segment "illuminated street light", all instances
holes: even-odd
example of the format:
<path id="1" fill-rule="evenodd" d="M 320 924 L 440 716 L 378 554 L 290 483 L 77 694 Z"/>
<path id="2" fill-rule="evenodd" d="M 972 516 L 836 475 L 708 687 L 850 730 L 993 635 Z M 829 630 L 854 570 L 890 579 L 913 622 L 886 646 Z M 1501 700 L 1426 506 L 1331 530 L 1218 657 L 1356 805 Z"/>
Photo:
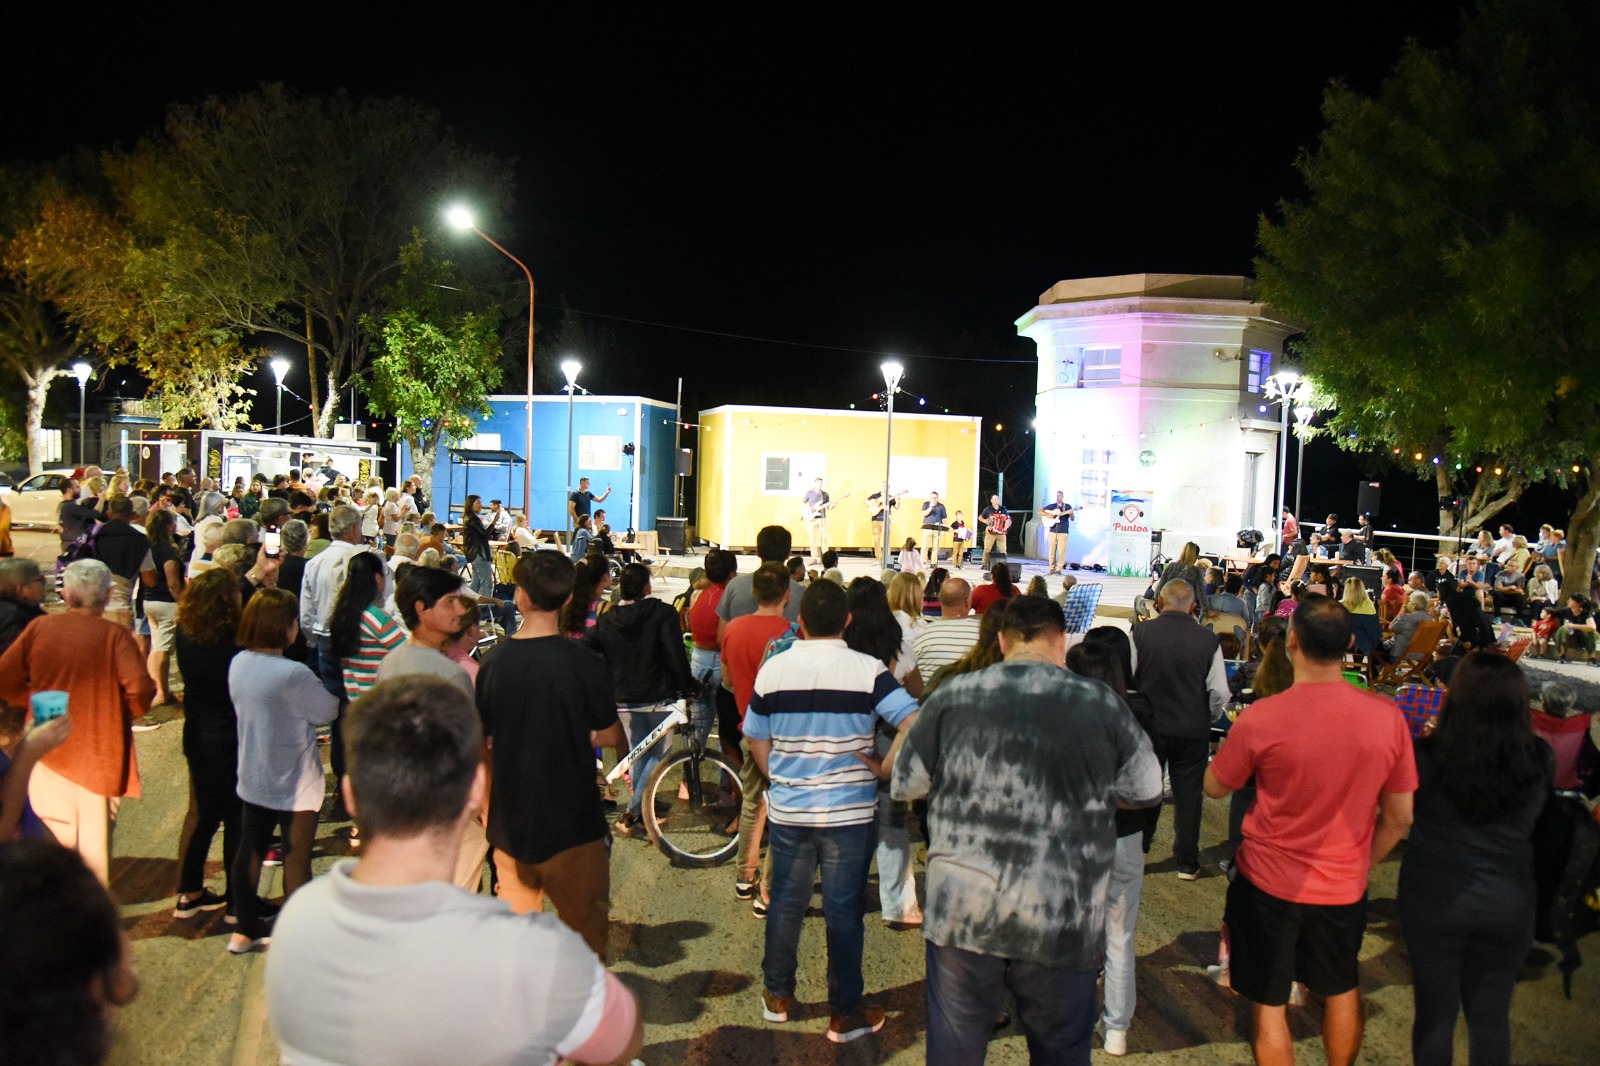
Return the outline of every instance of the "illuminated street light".
<path id="1" fill-rule="evenodd" d="M 566 390 L 568 397 L 567 491 L 569 500 L 574 489 L 572 477 L 573 435 L 573 400 L 576 389 L 576 381 L 582 366 L 577 360 L 568 358 L 561 363 L 560 367 L 567 381 Z M 568 508 L 568 528 L 570 534 L 573 518 L 573 508 Z"/>
<path id="2" fill-rule="evenodd" d="M 86 414 L 86 385 L 92 373 L 92 367 L 87 362 L 79 361 L 73 365 L 72 371 L 80 386 L 80 430 L 78 444 L 78 466 L 83 466 L 85 462 Z"/>
<path id="3" fill-rule="evenodd" d="M 289 361 L 281 356 L 271 360 L 269 365 L 276 379 L 277 384 L 276 395 L 276 419 L 275 434 L 282 435 L 282 403 L 285 377 L 290 367 Z"/>
<path id="4" fill-rule="evenodd" d="M 519 259 L 477 227 L 473 213 L 465 206 L 457 204 L 449 207 L 445 214 L 446 222 L 455 230 L 475 233 L 522 269 L 527 279 L 529 290 L 529 310 L 526 369 L 526 424 L 524 466 L 524 513 L 531 525 L 531 460 L 533 448 L 534 331 L 534 312 L 536 291 L 533 277 L 528 267 Z"/>

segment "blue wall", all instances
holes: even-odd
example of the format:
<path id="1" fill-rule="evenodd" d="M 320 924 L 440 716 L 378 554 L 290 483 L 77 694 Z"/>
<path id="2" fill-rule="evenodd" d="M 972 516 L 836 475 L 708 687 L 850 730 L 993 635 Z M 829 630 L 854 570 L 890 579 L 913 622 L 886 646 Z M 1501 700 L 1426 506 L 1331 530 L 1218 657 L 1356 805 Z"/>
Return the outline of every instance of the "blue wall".
<path id="1" fill-rule="evenodd" d="M 637 397 L 578 397 L 572 405 L 572 481 L 587 475 L 597 496 L 610 484 L 614 490 L 602 506 L 614 530 L 627 527 L 634 463 L 638 474 L 638 491 L 633 500 L 633 524 L 636 529 L 653 530 L 657 515 L 671 516 L 674 490 L 674 433 L 672 405 Z M 564 529 L 568 454 L 568 405 L 564 396 L 535 396 L 534 403 L 531 524 L 537 528 Z M 500 498 L 516 511 L 523 508 L 523 472 L 520 464 L 511 470 L 508 497 L 506 464 L 455 466 L 452 474 L 447 444 L 440 447 L 434 473 L 435 510 L 442 511 L 448 497 L 451 512 L 459 510 L 469 492 L 487 499 Z M 479 423 L 480 434 L 500 434 L 500 448 L 522 456 L 526 443 L 525 397 L 492 397 L 490 415 Z M 621 456 L 618 469 L 586 469 L 579 467 L 580 436 L 620 437 L 623 444 L 634 443 L 637 451 L 632 458 Z M 410 450 L 403 442 L 398 449 L 399 474 L 402 479 L 414 471 Z"/>

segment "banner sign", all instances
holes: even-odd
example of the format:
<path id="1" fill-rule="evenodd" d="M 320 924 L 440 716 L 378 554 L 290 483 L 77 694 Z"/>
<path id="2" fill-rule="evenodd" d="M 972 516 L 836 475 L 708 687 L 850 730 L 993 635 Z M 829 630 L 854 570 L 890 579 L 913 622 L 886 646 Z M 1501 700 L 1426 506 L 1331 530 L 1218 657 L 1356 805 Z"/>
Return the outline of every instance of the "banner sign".
<path id="1" fill-rule="evenodd" d="M 1110 493 L 1110 519 L 1108 543 L 1108 575 L 1113 576 L 1138 577 L 1148 575 L 1151 555 L 1153 491 L 1143 489 L 1112 489 Z"/>

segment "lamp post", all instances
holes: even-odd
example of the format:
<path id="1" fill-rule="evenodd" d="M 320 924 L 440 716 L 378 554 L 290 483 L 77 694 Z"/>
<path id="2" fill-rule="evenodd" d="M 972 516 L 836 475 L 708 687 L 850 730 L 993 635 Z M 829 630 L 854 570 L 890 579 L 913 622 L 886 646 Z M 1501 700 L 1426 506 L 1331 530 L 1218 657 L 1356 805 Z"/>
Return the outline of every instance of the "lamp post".
<path id="1" fill-rule="evenodd" d="M 569 358 L 561 363 L 561 369 L 567 381 L 568 408 L 567 477 L 567 490 L 569 501 L 573 492 L 572 475 L 573 445 L 573 404 L 577 378 L 582 366 L 577 360 Z M 573 510 L 570 506 L 567 510 L 568 516 L 568 532 L 571 533 L 574 519 Z"/>
<path id="2" fill-rule="evenodd" d="M 92 367 L 87 362 L 79 361 L 73 365 L 72 371 L 80 386 L 80 420 L 78 446 L 78 464 L 81 468 L 85 463 L 86 411 L 86 388 L 87 382 L 92 373 Z"/>
<path id="3" fill-rule="evenodd" d="M 1297 403 L 1293 408 L 1296 421 L 1296 434 L 1298 442 L 1298 449 L 1296 475 L 1295 513 L 1298 518 L 1301 511 L 1301 501 L 1303 482 L 1303 470 L 1305 435 L 1307 427 L 1316 410 L 1305 402 L 1301 402 Z"/>
<path id="4" fill-rule="evenodd" d="M 1283 524 L 1282 514 L 1285 507 L 1287 483 L 1287 453 L 1290 409 L 1293 405 L 1296 391 L 1300 379 L 1297 371 L 1286 369 L 1270 376 L 1264 384 L 1268 397 L 1280 405 L 1280 441 L 1277 486 L 1274 515 L 1281 543 Z"/>
<path id="5" fill-rule="evenodd" d="M 898 361 L 888 360 L 880 365 L 885 383 L 887 403 L 886 463 L 883 493 L 882 569 L 887 569 L 890 549 L 891 507 L 890 483 L 892 460 L 892 439 L 894 404 L 895 398 L 903 372 L 903 367 Z"/>
<path id="6" fill-rule="evenodd" d="M 462 205 L 450 207 L 446 215 L 448 223 L 457 230 L 473 232 L 520 267 L 527 278 L 529 290 L 529 311 L 527 345 L 526 386 L 526 423 L 524 469 L 525 474 L 524 493 L 524 513 L 531 523 L 531 462 L 533 447 L 534 334 L 534 312 L 536 291 L 533 277 L 528 267 L 519 259 L 477 227 L 472 213 Z"/>
<path id="7" fill-rule="evenodd" d="M 282 427 L 282 400 L 284 388 L 284 381 L 290 365 L 287 359 L 281 356 L 272 359 L 269 365 L 276 379 L 276 416 L 275 435 L 281 435 Z"/>

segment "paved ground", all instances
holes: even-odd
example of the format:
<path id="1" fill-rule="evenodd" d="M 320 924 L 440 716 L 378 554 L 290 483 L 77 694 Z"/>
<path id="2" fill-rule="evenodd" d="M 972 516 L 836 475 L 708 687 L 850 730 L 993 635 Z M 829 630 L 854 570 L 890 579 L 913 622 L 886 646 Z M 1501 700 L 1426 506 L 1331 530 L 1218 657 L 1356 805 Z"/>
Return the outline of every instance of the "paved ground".
<path id="1" fill-rule="evenodd" d="M 826 1043 L 825 960 L 819 908 L 804 929 L 796 1020 L 783 1027 L 761 1022 L 757 997 L 763 925 L 732 897 L 732 869 L 676 870 L 647 843 L 619 839 L 614 850 L 612 955 L 616 971 L 641 996 L 648 1030 L 644 1063 L 921 1063 L 925 1022 L 922 943 L 916 932 L 892 932 L 868 914 L 865 972 L 868 995 L 891 1012 L 884 1032 L 840 1049 Z M 178 722 L 136 737 L 147 796 L 126 804 L 116 840 L 112 883 L 133 938 L 142 993 L 120 1016 L 114 1064 L 252 1064 L 277 1061 L 261 994 L 264 956 L 229 957 L 221 918 L 172 919 L 177 842 L 187 799 Z M 1131 1061 L 1167 1064 L 1247 1064 L 1243 1003 L 1210 985 L 1203 968 L 1214 959 L 1225 882 L 1215 872 L 1195 883 L 1179 882 L 1170 858 L 1170 817 L 1164 817 L 1150 857 L 1139 924 L 1139 1006 L 1130 1039 Z M 1572 1066 L 1600 1062 L 1600 964 L 1580 970 L 1574 1001 L 1563 1000 L 1553 951 L 1536 945 L 1519 982 L 1513 1016 L 1515 1061 L 1526 1066 Z M 1361 1063 L 1388 1064 L 1409 1060 L 1410 976 L 1396 922 L 1397 854 L 1375 872 L 1362 975 L 1368 1022 Z M 1290 1013 L 1304 1062 L 1322 1061 L 1316 1014 L 1296 1009 Z M 319 835 L 318 872 L 349 851 L 346 826 L 324 824 Z M 1025 1063 L 1026 1043 L 1014 1025 L 994 1038 L 989 1062 Z M 1215 844 L 1225 836 L 1226 807 L 1208 801 L 1202 841 Z M 1104 604 L 1121 609 L 1138 590 L 1131 582 L 1097 577 L 1108 585 Z M 220 881 L 220 838 L 212 855 L 212 884 Z M 18 548 L 44 558 L 48 550 L 30 539 Z M 657 594 L 678 592 L 683 581 L 666 579 Z M 1592 960 L 1600 944 L 1592 936 L 1585 945 Z M 1458 1059 L 1465 1061 L 1464 1034 L 1458 1034 Z M 849 569 L 871 572 L 865 559 Z"/>

